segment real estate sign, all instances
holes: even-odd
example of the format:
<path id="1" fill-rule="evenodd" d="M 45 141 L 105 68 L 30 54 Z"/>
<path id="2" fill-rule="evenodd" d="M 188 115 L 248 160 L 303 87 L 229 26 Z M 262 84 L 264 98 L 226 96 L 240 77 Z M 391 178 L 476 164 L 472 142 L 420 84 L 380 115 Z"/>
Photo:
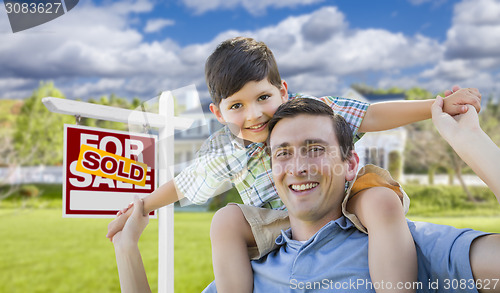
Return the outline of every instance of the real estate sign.
<path id="1" fill-rule="evenodd" d="M 63 202 L 63 217 L 114 217 L 118 211 L 132 202 L 135 195 L 143 197 L 154 191 L 157 184 L 156 165 L 157 167 L 156 146 L 157 137 L 153 135 L 135 133 L 72 125 L 64 125 Z M 155 216 L 155 212 L 151 212 L 150 216 Z"/>

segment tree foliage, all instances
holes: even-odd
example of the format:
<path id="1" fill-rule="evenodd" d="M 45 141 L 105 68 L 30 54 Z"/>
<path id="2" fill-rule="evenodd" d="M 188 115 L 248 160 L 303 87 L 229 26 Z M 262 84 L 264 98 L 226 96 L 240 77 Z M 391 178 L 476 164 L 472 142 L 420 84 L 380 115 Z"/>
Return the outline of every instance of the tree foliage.
<path id="1" fill-rule="evenodd" d="M 121 98 L 115 95 L 114 93 L 109 96 L 101 96 L 99 99 L 91 98 L 87 101 L 90 103 L 97 104 L 114 107 L 128 109 L 135 109 L 140 107 L 141 102 L 138 98 L 134 98 L 131 103 L 125 98 Z M 80 123 L 82 125 L 93 127 L 126 131 L 128 127 L 128 125 L 124 123 L 110 121 L 104 120 L 98 120 L 90 118 L 86 118 L 82 117 Z"/>
<path id="2" fill-rule="evenodd" d="M 42 102 L 42 98 L 49 97 L 65 98 L 63 94 L 56 88 L 52 82 L 41 82 L 38 88 L 34 90 L 32 94 L 24 103 L 16 120 L 16 127 L 13 138 L 14 147 L 16 151 L 15 155 L 22 159 L 18 160 L 23 164 L 36 165 L 42 164 L 51 165 L 62 163 L 63 143 L 63 125 L 66 123 L 72 123 L 74 120 L 69 115 L 56 114 L 49 111 Z"/>
<path id="3" fill-rule="evenodd" d="M 363 95 L 369 95 L 374 94 L 378 95 L 395 94 L 400 94 L 405 92 L 405 90 L 397 87 L 392 87 L 387 89 L 375 88 L 365 84 L 361 83 L 356 83 L 351 85 L 351 87 L 359 93 Z"/>

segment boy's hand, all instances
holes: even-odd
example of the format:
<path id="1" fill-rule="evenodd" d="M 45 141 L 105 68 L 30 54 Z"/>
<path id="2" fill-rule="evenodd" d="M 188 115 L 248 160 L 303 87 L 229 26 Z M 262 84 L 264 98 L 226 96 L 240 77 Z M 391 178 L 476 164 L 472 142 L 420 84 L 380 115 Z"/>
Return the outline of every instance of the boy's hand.
<path id="1" fill-rule="evenodd" d="M 452 116 L 466 113 L 468 109 L 467 104 L 472 105 L 478 113 L 481 108 L 481 95 L 477 88 L 467 88 L 459 89 L 455 86 L 452 93 L 448 92 L 450 91 L 445 92 L 446 98 L 444 98 L 443 112 L 447 113 Z"/>
<path id="2" fill-rule="evenodd" d="M 461 87 L 457 85 L 454 85 L 451 90 L 445 90 L 444 93 L 445 97 L 447 97 L 457 91 L 460 90 Z"/>

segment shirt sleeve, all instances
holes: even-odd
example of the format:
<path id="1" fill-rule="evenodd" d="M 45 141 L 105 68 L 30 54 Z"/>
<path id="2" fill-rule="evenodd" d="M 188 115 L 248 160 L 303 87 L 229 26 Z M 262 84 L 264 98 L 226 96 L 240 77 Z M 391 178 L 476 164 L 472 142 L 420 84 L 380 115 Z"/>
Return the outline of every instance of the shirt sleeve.
<path id="1" fill-rule="evenodd" d="M 478 237 L 490 234 L 485 232 L 468 229 L 458 229 L 454 227 L 423 222 L 415 222 L 407 221 L 416 245 L 418 260 L 418 280 L 421 282 L 424 289 L 434 289 L 438 292 L 477 292 L 471 268 L 469 256 L 470 248 L 473 241 Z"/>
<path id="2" fill-rule="evenodd" d="M 203 293 L 217 293 L 216 284 L 215 286 L 215 281 L 214 281 L 208 285 L 202 292 Z"/>
<path id="3" fill-rule="evenodd" d="M 328 96 L 324 96 L 324 97 L 317 98 L 322 101 L 331 107 L 335 113 L 343 117 L 351 127 L 353 133 L 354 143 L 358 141 L 365 133 L 358 133 L 359 128 L 363 120 L 369 105 L 369 103 L 364 102 L 356 100 L 337 97 Z"/>
<path id="4" fill-rule="evenodd" d="M 195 159 L 179 174 L 174 178 L 174 182 L 178 191 L 184 195 L 190 202 L 197 204 L 203 204 L 209 199 L 226 191 L 232 187 L 232 181 L 235 176 L 245 170 L 246 162 L 246 154 L 244 150 L 236 150 L 229 138 L 224 135 L 223 128 L 210 137 L 206 141 L 197 154 Z"/>
<path id="5" fill-rule="evenodd" d="M 350 126 L 353 132 L 354 143 L 358 141 L 365 133 L 357 133 L 363 119 L 370 104 L 369 103 L 351 99 L 330 96 L 316 97 L 308 95 L 302 94 L 289 94 L 289 100 L 297 98 L 309 98 L 319 100 L 325 103 L 331 107 L 335 113 L 341 115 L 347 122 Z"/>

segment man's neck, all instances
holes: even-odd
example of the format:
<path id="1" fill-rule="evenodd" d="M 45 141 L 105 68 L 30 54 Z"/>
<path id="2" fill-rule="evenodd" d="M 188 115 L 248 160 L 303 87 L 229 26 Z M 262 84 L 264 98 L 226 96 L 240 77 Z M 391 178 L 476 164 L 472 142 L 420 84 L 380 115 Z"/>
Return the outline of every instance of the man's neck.
<path id="1" fill-rule="evenodd" d="M 338 219 L 342 214 L 332 217 L 327 217 L 323 219 L 314 221 L 306 221 L 298 219 L 292 217 L 290 218 L 291 230 L 292 231 L 291 235 L 293 240 L 301 241 L 305 241 L 309 239 L 313 236 L 323 227 L 331 221 Z"/>

